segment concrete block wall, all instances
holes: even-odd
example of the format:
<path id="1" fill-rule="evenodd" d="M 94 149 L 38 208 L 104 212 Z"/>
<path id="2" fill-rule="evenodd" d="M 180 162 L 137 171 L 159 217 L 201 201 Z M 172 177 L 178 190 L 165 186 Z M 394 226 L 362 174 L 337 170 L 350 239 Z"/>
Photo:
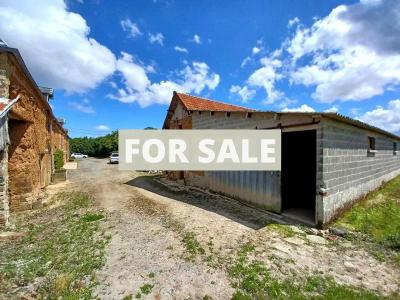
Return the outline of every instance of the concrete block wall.
<path id="1" fill-rule="evenodd" d="M 322 214 L 318 218 L 318 223 L 326 223 L 332 220 L 341 212 L 347 208 L 355 201 L 369 192 L 377 188 L 383 183 L 391 179 L 400 174 L 400 152 L 396 156 L 393 151 L 393 142 L 397 142 L 400 147 L 400 141 L 378 133 L 364 129 L 359 128 L 333 120 L 324 119 L 322 123 L 322 143 L 323 147 L 322 168 L 322 182 L 319 183 L 326 186 L 327 191 L 327 195 L 322 198 Z M 375 137 L 377 153 L 373 154 L 368 154 L 368 136 Z"/>

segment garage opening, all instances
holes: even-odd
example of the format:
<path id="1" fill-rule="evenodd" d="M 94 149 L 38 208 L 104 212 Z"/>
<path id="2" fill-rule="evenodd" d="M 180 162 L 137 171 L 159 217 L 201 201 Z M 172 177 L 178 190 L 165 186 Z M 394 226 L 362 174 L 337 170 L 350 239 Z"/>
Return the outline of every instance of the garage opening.
<path id="1" fill-rule="evenodd" d="M 282 214 L 306 223 L 315 224 L 316 188 L 316 130 L 308 130 L 304 131 L 282 132 L 282 165 L 281 184 L 282 206 Z"/>

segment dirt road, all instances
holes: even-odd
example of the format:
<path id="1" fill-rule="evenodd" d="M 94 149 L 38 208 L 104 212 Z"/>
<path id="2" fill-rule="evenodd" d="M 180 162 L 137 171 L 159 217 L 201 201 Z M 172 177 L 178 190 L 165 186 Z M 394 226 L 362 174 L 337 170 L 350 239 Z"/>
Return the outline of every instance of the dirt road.
<path id="1" fill-rule="evenodd" d="M 378 261 L 371 254 L 344 240 L 332 242 L 314 234 L 300 227 L 288 226 L 283 229 L 276 226 L 264 226 L 271 222 L 268 216 L 257 210 L 209 193 L 183 190 L 173 192 L 142 173 L 119 171 L 117 165 L 109 165 L 106 160 L 102 160 L 89 158 L 79 162 L 78 169 L 69 171 L 71 186 L 75 189 L 87 191 L 95 197 L 97 205 L 106 211 L 108 215 L 104 230 L 111 234 L 112 238 L 107 250 L 106 264 L 97 274 L 99 285 L 96 289 L 96 295 L 102 299 L 119 299 L 129 295 L 152 299 L 202 299 L 206 296 L 216 299 L 230 299 L 234 291 L 223 261 L 233 256 L 237 248 L 245 243 L 250 243 L 256 246 L 255 257 L 263 262 L 277 278 L 303 278 L 316 274 L 334 277 L 337 282 L 358 286 L 384 293 L 399 291 L 400 271 L 393 265 Z"/>
<path id="2" fill-rule="evenodd" d="M 185 251 L 182 245 L 182 236 L 171 228 L 172 220 L 162 196 L 149 192 L 136 186 L 146 184 L 146 179 L 140 179 L 141 174 L 134 172 L 124 172 L 118 171 L 118 165 L 109 165 L 106 160 L 87 159 L 79 163 L 79 169 L 70 172 L 70 178 L 77 188 L 90 192 L 95 198 L 98 205 L 108 212 L 108 230 L 113 237 L 107 251 L 107 261 L 105 267 L 96 275 L 100 283 L 95 293 L 102 299 L 120 299 L 126 295 L 136 295 L 145 284 L 154 285 L 147 297 L 152 299 L 157 296 L 162 299 L 176 298 L 183 299 L 190 297 L 194 299 L 202 298 L 207 295 L 217 299 L 227 299 L 233 292 L 225 273 L 180 258 Z"/>

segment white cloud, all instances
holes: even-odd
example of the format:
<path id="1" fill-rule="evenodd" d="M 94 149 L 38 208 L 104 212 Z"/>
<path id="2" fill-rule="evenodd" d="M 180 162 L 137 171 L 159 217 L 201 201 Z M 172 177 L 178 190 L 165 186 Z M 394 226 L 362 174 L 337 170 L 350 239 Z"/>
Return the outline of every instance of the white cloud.
<path id="1" fill-rule="evenodd" d="M 286 108 L 290 105 L 295 104 L 298 102 L 296 99 L 291 99 L 287 97 L 286 97 L 280 101 L 281 102 L 275 104 L 275 106 L 281 110 Z"/>
<path id="2" fill-rule="evenodd" d="M 326 102 L 354 100 L 364 100 L 383 93 L 388 89 L 400 84 L 400 23 L 395 21 L 400 19 L 400 1 L 395 0 L 369 1 L 365 1 L 352 5 L 341 5 L 332 10 L 328 16 L 316 21 L 310 28 L 298 26 L 294 37 L 286 43 L 288 52 L 291 56 L 295 67 L 290 74 L 295 83 L 310 86 L 315 86 L 314 98 L 322 102 Z"/>
<path id="3" fill-rule="evenodd" d="M 243 102 L 248 102 L 251 98 L 255 96 L 256 92 L 255 90 L 250 89 L 246 86 L 241 87 L 237 85 L 233 85 L 232 87 L 231 85 L 230 92 L 232 94 L 238 94 Z"/>
<path id="4" fill-rule="evenodd" d="M 186 48 L 178 46 L 175 46 L 174 49 L 175 51 L 184 53 L 188 53 L 188 50 Z"/>
<path id="5" fill-rule="evenodd" d="M 311 107 L 306 104 L 304 104 L 299 107 L 295 108 L 285 108 L 281 110 L 284 112 L 315 112 L 315 110 Z"/>
<path id="6" fill-rule="evenodd" d="M 150 43 L 155 44 L 153 43 L 157 43 L 161 45 L 165 45 L 163 43 L 164 38 L 165 38 L 162 33 L 158 33 L 154 34 L 149 33 L 149 39 Z"/>
<path id="7" fill-rule="evenodd" d="M 142 35 L 142 33 L 136 23 L 134 23 L 128 18 L 126 19 L 121 21 L 120 23 L 124 31 L 127 32 L 129 37 L 134 38 L 140 35 Z"/>
<path id="8" fill-rule="evenodd" d="M 253 46 L 252 53 L 254 55 L 255 55 L 259 53 L 262 49 L 262 48 L 255 46 L 254 48 Z"/>
<path id="9" fill-rule="evenodd" d="M 296 17 L 294 18 L 289 20 L 288 25 L 289 28 L 292 27 L 300 22 L 300 21 L 298 17 Z"/>
<path id="10" fill-rule="evenodd" d="M 374 110 L 367 112 L 360 116 L 358 119 L 364 122 L 386 130 L 392 132 L 400 134 L 400 99 L 389 101 L 387 108 L 381 106 L 377 106 Z"/>
<path id="11" fill-rule="evenodd" d="M 263 41 L 264 40 L 260 39 L 258 40 L 257 40 L 256 44 L 252 49 L 252 56 L 254 56 L 258 54 L 263 50 L 264 50 Z M 244 68 L 249 62 L 253 61 L 253 58 L 251 56 L 247 56 L 242 62 L 241 64 L 241 68 Z"/>
<path id="12" fill-rule="evenodd" d="M 247 57 L 243 60 L 241 64 L 241 68 L 243 68 L 252 60 L 251 57 L 247 56 L 249 57 Z"/>
<path id="13" fill-rule="evenodd" d="M 275 83 L 284 77 L 279 71 L 282 66 L 282 62 L 273 55 L 269 57 L 265 57 L 260 60 L 262 67 L 258 69 L 252 73 L 248 80 L 249 85 L 256 87 L 260 87 L 264 88 L 267 94 L 267 99 L 266 104 L 270 104 L 275 102 L 275 101 L 284 97 L 283 93 L 275 89 Z"/>
<path id="14" fill-rule="evenodd" d="M 121 52 L 122 57 L 117 60 L 117 70 L 122 73 L 125 81 L 126 85 L 135 89 L 139 91 L 144 91 L 150 85 L 150 81 L 147 76 L 146 69 L 142 66 L 138 64 L 133 61 L 133 58 L 129 53 Z"/>
<path id="15" fill-rule="evenodd" d="M 74 101 L 67 103 L 75 109 L 84 113 L 90 114 L 94 114 L 95 113 L 95 109 L 93 107 L 90 103 L 89 99 L 86 98 L 81 101 L 81 102 Z"/>
<path id="16" fill-rule="evenodd" d="M 76 13 L 69 12 L 64 1 L 60 0 L 21 1 L 3 0 L 0 4 L 0 36 L 6 40 L 10 46 L 19 49 L 28 67 L 36 81 L 41 85 L 49 86 L 60 89 L 64 89 L 70 92 L 82 92 L 95 87 L 115 71 L 115 57 L 111 51 L 89 36 L 90 29 L 82 16 Z"/>
<path id="17" fill-rule="evenodd" d="M 126 53 L 122 53 L 122 55 L 117 62 L 117 69 L 123 77 L 125 86 L 117 90 L 116 94 L 108 96 L 125 103 L 130 103 L 137 102 L 141 107 L 145 107 L 155 103 L 160 104 L 168 104 L 171 99 L 171 95 L 173 91 L 178 91 L 198 94 L 207 88 L 212 91 L 218 86 L 220 79 L 219 74 L 211 73 L 209 67 L 206 63 L 200 62 L 193 62 L 192 65 L 188 65 L 183 69 L 176 72 L 177 79 L 158 82 L 151 82 L 146 73 L 145 68 L 134 61 L 132 56 Z"/>
<path id="18" fill-rule="evenodd" d="M 201 39 L 199 35 L 195 34 L 193 37 L 192 42 L 196 43 L 197 44 L 201 44 L 202 43 Z"/>
<path id="19" fill-rule="evenodd" d="M 337 106 L 333 106 L 329 108 L 324 111 L 324 112 L 333 113 L 337 113 L 339 109 Z"/>
<path id="20" fill-rule="evenodd" d="M 350 113 L 354 116 L 358 116 L 360 111 L 360 108 L 356 107 L 358 108 L 352 108 L 350 109 Z"/>
<path id="21" fill-rule="evenodd" d="M 100 131 L 110 131 L 111 129 L 109 126 L 105 125 L 99 125 L 95 127 L 95 130 Z"/>

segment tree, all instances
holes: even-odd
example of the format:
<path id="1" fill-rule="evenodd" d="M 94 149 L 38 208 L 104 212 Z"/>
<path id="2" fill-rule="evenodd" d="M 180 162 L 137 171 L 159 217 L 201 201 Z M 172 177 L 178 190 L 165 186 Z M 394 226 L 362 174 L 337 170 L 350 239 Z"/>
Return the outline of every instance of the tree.
<path id="1" fill-rule="evenodd" d="M 99 157 L 105 157 L 109 156 L 111 152 L 118 151 L 118 131 L 113 131 L 113 132 L 104 136 L 98 137 L 92 138 L 94 137 L 82 137 L 70 139 L 70 147 L 72 152 L 76 152 L 86 154 L 90 156 Z"/>

